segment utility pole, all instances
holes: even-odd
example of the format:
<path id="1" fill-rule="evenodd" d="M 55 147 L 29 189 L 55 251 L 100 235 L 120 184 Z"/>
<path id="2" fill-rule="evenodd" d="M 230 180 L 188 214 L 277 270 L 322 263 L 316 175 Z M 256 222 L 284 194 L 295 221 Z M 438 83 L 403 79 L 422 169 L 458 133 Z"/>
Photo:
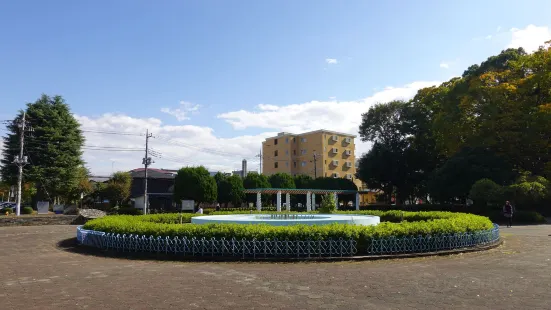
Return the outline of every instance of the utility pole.
<path id="1" fill-rule="evenodd" d="M 256 155 L 256 157 L 259 157 L 260 163 L 260 170 L 259 174 L 262 174 L 262 159 L 263 161 L 262 154 L 262 149 L 260 149 L 259 154 Z"/>
<path id="2" fill-rule="evenodd" d="M 152 133 L 151 135 L 146 129 L 146 136 L 145 153 L 145 157 L 143 158 L 142 165 L 143 163 L 145 167 L 144 174 L 144 206 L 143 213 L 147 215 L 148 201 L 148 195 L 147 191 L 148 179 L 148 166 L 151 165 L 151 157 L 148 156 L 148 142 L 150 137 L 152 137 Z"/>
<path id="3" fill-rule="evenodd" d="M 315 149 L 313 155 L 314 171 L 314 179 L 318 178 L 317 177 L 317 155 L 315 151 Z"/>
<path id="4" fill-rule="evenodd" d="M 24 136 L 26 128 L 26 113 L 24 110 L 22 118 L 19 122 L 18 126 L 20 130 L 20 152 L 19 157 L 14 160 L 14 162 L 18 167 L 19 171 L 18 172 L 18 185 L 16 205 L 16 216 L 20 216 L 21 203 L 22 193 L 22 188 L 23 168 L 27 162 L 27 156 L 23 156 L 24 148 Z"/>

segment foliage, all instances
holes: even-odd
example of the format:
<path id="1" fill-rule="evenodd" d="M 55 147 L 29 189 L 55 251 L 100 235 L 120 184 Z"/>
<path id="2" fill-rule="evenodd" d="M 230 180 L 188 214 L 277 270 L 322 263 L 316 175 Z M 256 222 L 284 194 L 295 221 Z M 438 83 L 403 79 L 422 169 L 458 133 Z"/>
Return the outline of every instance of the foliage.
<path id="1" fill-rule="evenodd" d="M 319 213 L 328 214 L 333 213 L 336 209 L 336 202 L 333 195 L 331 194 L 327 194 L 322 196 L 321 205 L 320 203 Z"/>
<path id="2" fill-rule="evenodd" d="M 6 213 L 11 214 L 14 212 L 12 208 L 6 207 L 2 209 L 0 209 L 0 215 L 5 215 Z"/>
<path id="3" fill-rule="evenodd" d="M 243 182 L 246 189 L 266 188 L 270 188 L 270 183 L 267 177 L 267 176 L 253 172 L 249 172 L 245 178 Z"/>
<path id="4" fill-rule="evenodd" d="M 311 176 L 302 174 L 298 174 L 293 177 L 294 183 L 296 188 L 299 189 L 306 189 L 313 188 L 314 184 L 313 185 L 314 180 Z"/>
<path id="5" fill-rule="evenodd" d="M 117 214 L 124 215 L 142 215 L 143 213 L 144 212 L 140 209 L 139 209 L 132 207 L 121 207 L 117 209 Z"/>
<path id="6" fill-rule="evenodd" d="M 78 122 L 61 96 L 50 97 L 43 94 L 36 102 L 27 104 L 26 117 L 28 124 L 33 130 L 33 134 L 26 137 L 24 154 L 29 158 L 30 164 L 24 167 L 25 182 L 36 183 L 38 199 L 51 201 L 57 198 L 69 201 L 71 190 L 78 186 L 78 180 L 79 168 L 83 163 L 81 158 L 84 139 Z M 20 111 L 16 118 L 7 125 L 8 134 L 4 139 L 0 171 L 3 180 L 11 184 L 15 184 L 17 179 L 17 167 L 11 163 L 19 154 L 19 132 L 18 123 L 22 118 L 24 111 Z"/>
<path id="7" fill-rule="evenodd" d="M 187 167 L 179 170 L 175 178 L 174 193 L 173 197 L 175 202 L 179 202 L 182 200 L 194 200 L 197 207 L 202 203 L 208 203 L 216 201 L 217 197 L 217 187 L 215 179 L 213 178 L 205 167 L 200 166 L 198 167 Z"/>
<path id="8" fill-rule="evenodd" d="M 524 173 L 517 179 L 516 183 L 509 186 L 505 189 L 505 198 L 511 201 L 515 204 L 523 206 L 539 205 L 544 201 L 551 198 L 551 182 L 545 178 L 540 176 L 533 176 L 528 173 Z"/>
<path id="9" fill-rule="evenodd" d="M 217 185 L 218 191 L 218 201 L 224 203 L 231 203 L 235 207 L 240 207 L 244 199 L 244 189 L 243 182 L 242 178 L 236 175 L 232 175 L 232 176 L 221 179 Z"/>
<path id="10" fill-rule="evenodd" d="M 511 182 L 514 178 L 511 165 L 506 162 L 502 157 L 496 155 L 494 152 L 480 148 L 472 148 L 466 147 L 461 150 L 450 158 L 439 168 L 432 173 L 429 183 L 429 191 L 432 198 L 439 202 L 448 202 L 458 198 L 463 201 L 469 196 L 469 192 L 474 183 L 481 179 L 490 179 L 501 185 Z"/>
<path id="11" fill-rule="evenodd" d="M 474 183 L 470 191 L 469 196 L 474 202 L 474 203 L 486 206 L 488 204 L 499 204 L 502 200 L 502 195 L 503 190 L 501 186 L 497 184 L 493 181 L 489 179 L 481 179 Z"/>
<path id="12" fill-rule="evenodd" d="M 112 206 L 121 206 L 129 198 L 130 194 L 132 181 L 132 177 L 129 172 L 115 172 L 109 180 L 105 189 L 105 195 L 109 200 Z"/>
<path id="13" fill-rule="evenodd" d="M 289 174 L 285 173 L 275 173 L 277 174 L 270 175 L 268 178 L 270 184 L 272 188 L 279 188 L 292 189 L 296 188 L 293 177 Z"/>
<path id="14" fill-rule="evenodd" d="M 485 217 L 469 214 L 460 213 L 438 212 L 365 211 L 361 214 L 371 214 L 390 219 L 397 220 L 403 216 L 408 220 L 399 223 L 383 222 L 376 226 L 366 226 L 339 224 L 325 225 L 303 225 L 281 226 L 229 224 L 214 224 L 202 225 L 190 224 L 180 225 L 180 218 L 192 219 L 193 214 L 166 214 L 135 216 L 122 215 L 105 217 L 89 221 L 84 225 L 84 229 L 100 231 L 111 233 L 141 235 L 159 237 L 171 236 L 204 238 L 233 238 L 251 240 L 275 239 L 284 240 L 325 240 L 332 238 L 355 239 L 358 243 L 359 250 L 365 249 L 370 243 L 373 238 L 380 238 L 427 235 L 460 233 L 487 230 L 493 227 L 492 223 Z"/>
<path id="15" fill-rule="evenodd" d="M 374 143 L 373 148 L 360 159 L 357 174 L 358 178 L 365 182 L 370 188 L 379 189 L 385 193 L 387 202 L 390 202 L 392 194 L 396 192 L 399 203 L 417 196 L 425 195 L 424 184 L 426 176 L 421 172 L 431 169 L 434 164 L 433 155 L 429 152 L 433 144 L 424 111 L 421 106 L 402 101 L 392 101 L 385 104 L 378 104 L 369 109 L 367 113 L 362 114 L 362 121 L 359 131 L 362 141 L 370 141 Z M 418 94 L 415 100 L 421 101 Z"/>
<path id="16" fill-rule="evenodd" d="M 23 207 L 21 210 L 21 214 L 33 214 L 33 210 L 34 211 L 32 207 L 25 206 L 27 207 Z"/>
<path id="17" fill-rule="evenodd" d="M 522 49 L 507 49 L 481 63 L 468 68 L 463 75 L 436 86 L 419 90 L 414 98 L 406 102 L 394 101 L 376 105 L 363 114 L 359 132 L 362 139 L 373 143 L 373 148 L 360 159 L 357 176 L 372 188 L 382 189 L 389 203 L 391 195 L 396 195 L 398 204 L 412 197 L 424 198 L 427 192 L 433 201 L 448 202 L 465 199 L 476 180 L 487 178 L 502 186 L 509 186 L 523 170 L 549 178 L 551 173 L 551 65 L 551 42 L 547 42 L 537 51 L 529 55 Z M 526 195 L 533 197 L 531 203 L 541 203 L 544 199 L 544 184 L 537 182 L 518 182 L 510 191 L 519 197 Z M 517 198 L 527 205 L 530 199 Z"/>
<path id="18" fill-rule="evenodd" d="M 81 194 L 85 196 L 93 192 L 94 189 L 92 184 L 90 181 L 90 172 L 85 166 L 81 166 L 77 168 L 76 175 L 76 182 L 74 186 L 69 189 L 67 197 L 69 202 L 77 202 L 80 200 Z"/>

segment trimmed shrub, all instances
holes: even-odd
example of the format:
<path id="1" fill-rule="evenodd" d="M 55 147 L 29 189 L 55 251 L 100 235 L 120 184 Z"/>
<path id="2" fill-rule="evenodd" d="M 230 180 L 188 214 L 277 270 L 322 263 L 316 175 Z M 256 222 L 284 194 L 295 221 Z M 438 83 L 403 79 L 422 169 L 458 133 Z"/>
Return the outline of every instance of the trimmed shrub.
<path id="1" fill-rule="evenodd" d="M 10 208 L 7 207 L 0 210 L 0 211 L 2 215 L 5 215 L 6 213 L 11 214 L 13 213 L 13 210 Z"/>
<path id="2" fill-rule="evenodd" d="M 327 194 L 322 196 L 322 199 L 319 211 L 319 213 L 327 214 L 334 213 L 336 209 L 336 203 L 333 195 L 329 194 Z"/>
<path id="3" fill-rule="evenodd" d="M 32 207 L 25 206 L 27 207 L 23 207 L 21 210 L 21 214 L 33 214 L 33 210 L 34 211 Z"/>
<path id="4" fill-rule="evenodd" d="M 143 211 L 139 209 L 132 207 L 119 207 L 117 211 L 118 214 L 125 215 L 142 215 L 143 213 Z"/>
<path id="5" fill-rule="evenodd" d="M 179 214 L 161 214 L 138 216 L 121 215 L 115 216 L 109 216 L 89 221 L 84 225 L 84 229 L 100 231 L 109 233 L 141 235 L 159 237 L 176 237 L 216 238 L 259 239 L 303 240 L 350 239 L 355 239 L 358 243 L 358 250 L 364 250 L 374 238 L 396 237 L 461 233 L 488 230 L 494 227 L 488 218 L 471 214 L 444 212 L 413 212 L 391 211 L 363 211 L 359 214 L 379 215 L 384 222 L 376 226 L 360 226 L 341 224 L 336 224 L 316 226 L 301 225 L 283 226 L 272 226 L 265 224 L 250 225 L 234 224 L 218 224 L 198 225 L 192 224 L 180 225 L 180 223 L 189 223 L 196 214 L 183 213 Z M 336 212 L 343 214 L 354 214 L 359 212 Z M 215 212 L 215 214 L 224 214 L 229 212 Z"/>

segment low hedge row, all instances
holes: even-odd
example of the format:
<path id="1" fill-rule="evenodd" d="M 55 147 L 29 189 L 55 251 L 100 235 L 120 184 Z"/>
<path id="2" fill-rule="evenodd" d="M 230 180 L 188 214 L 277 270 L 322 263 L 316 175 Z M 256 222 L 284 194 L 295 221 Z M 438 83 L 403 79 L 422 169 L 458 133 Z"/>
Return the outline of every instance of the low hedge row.
<path id="1" fill-rule="evenodd" d="M 84 225 L 84 229 L 99 231 L 110 233 L 141 235 L 159 237 L 182 237 L 211 238 L 264 239 L 295 240 L 325 240 L 331 238 L 355 239 L 358 243 L 358 250 L 364 250 L 374 238 L 382 238 L 427 235 L 461 233 L 488 230 L 494 227 L 488 218 L 471 214 L 444 212 L 413 212 L 391 211 L 361 211 L 359 212 L 339 212 L 344 214 L 348 213 L 376 215 L 380 216 L 383 222 L 376 226 L 360 226 L 340 224 L 335 224 L 318 226 L 298 225 L 287 226 L 224 224 L 197 225 L 193 224 L 180 225 L 179 222 L 188 223 L 195 214 L 161 214 L 138 216 L 122 215 L 108 216 L 98 219 L 91 220 Z M 227 213 L 229 212 L 216 212 L 216 214 Z"/>

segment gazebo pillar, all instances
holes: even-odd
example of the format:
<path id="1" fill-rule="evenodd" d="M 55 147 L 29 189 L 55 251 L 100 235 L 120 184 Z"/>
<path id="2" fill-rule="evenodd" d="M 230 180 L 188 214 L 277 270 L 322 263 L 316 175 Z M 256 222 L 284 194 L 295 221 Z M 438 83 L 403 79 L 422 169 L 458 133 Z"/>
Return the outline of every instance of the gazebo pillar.
<path id="1" fill-rule="evenodd" d="M 311 192 L 307 192 L 306 197 L 306 211 L 309 212 L 311 211 Z"/>
<path id="2" fill-rule="evenodd" d="M 356 194 L 356 201 L 355 206 L 357 211 L 361 210 L 360 209 L 360 194 L 358 191 Z"/>
<path id="3" fill-rule="evenodd" d="M 287 212 L 291 211 L 290 202 L 290 193 L 287 193 L 286 196 L 286 211 L 289 211 Z"/>
<path id="4" fill-rule="evenodd" d="M 339 206 L 338 197 L 337 193 L 334 193 L 334 198 L 336 206 L 336 210 L 338 210 Z"/>
<path id="5" fill-rule="evenodd" d="M 261 198 L 261 194 L 259 191 L 257 194 L 256 205 L 257 212 L 258 211 L 260 212 L 262 207 Z"/>
<path id="6" fill-rule="evenodd" d="M 312 193 L 311 198 L 311 210 L 314 211 L 316 210 L 316 197 L 315 193 Z"/>
<path id="7" fill-rule="evenodd" d="M 277 212 L 281 212 L 281 191 L 278 191 L 276 195 L 276 208 Z"/>

